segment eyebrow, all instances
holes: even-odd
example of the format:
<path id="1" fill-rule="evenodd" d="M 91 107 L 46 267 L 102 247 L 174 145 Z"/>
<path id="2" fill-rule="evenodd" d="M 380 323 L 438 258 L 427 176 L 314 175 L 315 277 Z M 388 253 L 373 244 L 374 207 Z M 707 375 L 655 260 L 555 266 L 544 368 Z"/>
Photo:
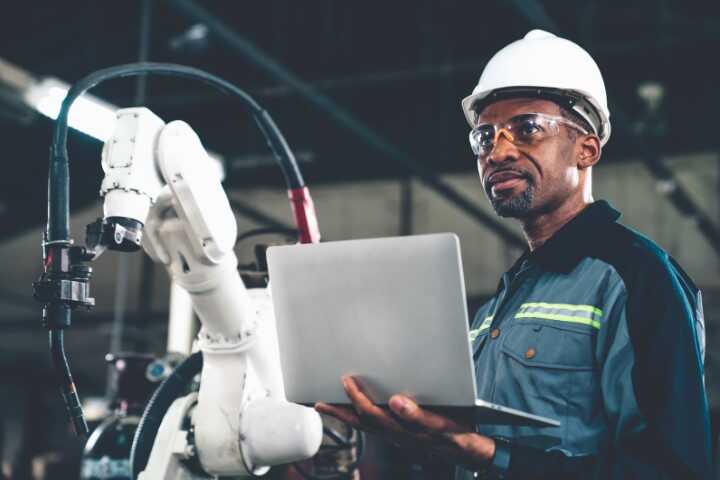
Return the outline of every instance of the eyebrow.
<path id="1" fill-rule="evenodd" d="M 506 122 L 512 120 L 516 120 L 521 119 L 528 118 L 536 116 L 539 112 L 533 112 L 531 113 L 523 113 L 515 115 L 504 121 Z M 475 127 L 475 128 L 479 128 L 489 126 L 494 124 L 487 122 L 484 123 L 477 123 Z"/>

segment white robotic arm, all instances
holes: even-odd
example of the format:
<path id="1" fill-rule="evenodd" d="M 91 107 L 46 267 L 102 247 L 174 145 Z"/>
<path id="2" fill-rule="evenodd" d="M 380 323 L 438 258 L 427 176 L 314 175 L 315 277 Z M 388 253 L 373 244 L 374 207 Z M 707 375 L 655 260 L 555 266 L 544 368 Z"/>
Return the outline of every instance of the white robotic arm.
<path id="1" fill-rule="evenodd" d="M 178 121 L 166 124 L 146 108 L 120 110 L 115 133 L 103 150 L 103 164 L 106 174 L 102 189 L 105 199 L 106 217 L 120 217 L 144 224 L 144 248 L 153 259 L 164 264 L 174 282 L 189 293 L 194 308 L 202 324 L 198 344 L 203 354 L 203 369 L 196 403 L 187 398 L 176 401 L 160 427 L 143 479 L 193 478 L 179 460 L 195 452 L 204 471 L 215 476 L 255 476 L 265 473 L 270 466 L 308 458 L 316 453 L 322 440 L 322 424 L 319 416 L 311 409 L 287 402 L 284 393 L 272 307 L 265 289 L 248 291 L 240 278 L 233 249 L 236 237 L 236 221 L 219 179 L 209 166 L 210 161 L 197 135 L 186 123 Z M 191 446 L 179 420 L 186 413 L 191 413 L 195 444 Z"/>

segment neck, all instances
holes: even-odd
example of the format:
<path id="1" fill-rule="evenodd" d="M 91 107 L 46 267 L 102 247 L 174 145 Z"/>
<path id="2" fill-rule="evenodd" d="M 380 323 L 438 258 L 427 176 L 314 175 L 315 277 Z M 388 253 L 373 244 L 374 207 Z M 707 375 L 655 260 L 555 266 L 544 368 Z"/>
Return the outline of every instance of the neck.
<path id="1" fill-rule="evenodd" d="M 565 202 L 555 209 L 538 215 L 522 219 L 522 227 L 531 252 L 541 246 L 559 230 L 583 210 L 592 202 L 592 198 L 582 198 L 574 202 Z"/>

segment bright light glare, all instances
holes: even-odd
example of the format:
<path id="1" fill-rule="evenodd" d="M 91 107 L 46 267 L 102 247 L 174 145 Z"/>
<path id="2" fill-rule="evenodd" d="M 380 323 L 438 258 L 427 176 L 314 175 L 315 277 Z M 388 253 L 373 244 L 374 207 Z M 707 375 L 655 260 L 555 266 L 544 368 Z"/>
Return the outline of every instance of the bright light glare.
<path id="1" fill-rule="evenodd" d="M 117 108 L 91 95 L 84 94 L 73 102 L 69 113 L 68 122 L 69 126 L 95 138 L 103 142 L 112 135 L 116 119 L 116 113 Z M 44 115 L 52 119 L 56 119 L 58 115 L 63 101 L 69 88 L 65 83 L 53 78 L 46 78 L 30 87 L 25 95 L 25 99 L 31 106 Z"/>
<path id="2" fill-rule="evenodd" d="M 69 126 L 95 138 L 103 142 L 110 138 L 115 128 L 117 107 L 89 94 L 84 94 L 74 101 L 69 113 L 68 122 Z M 69 89 L 67 84 L 56 78 L 48 77 L 34 84 L 25 91 L 24 98 L 27 103 L 42 114 L 54 120 L 58 115 L 63 101 Z M 217 172 L 221 182 L 225 177 L 223 157 L 215 152 L 208 151 L 208 155 L 212 161 L 207 167 Z"/>

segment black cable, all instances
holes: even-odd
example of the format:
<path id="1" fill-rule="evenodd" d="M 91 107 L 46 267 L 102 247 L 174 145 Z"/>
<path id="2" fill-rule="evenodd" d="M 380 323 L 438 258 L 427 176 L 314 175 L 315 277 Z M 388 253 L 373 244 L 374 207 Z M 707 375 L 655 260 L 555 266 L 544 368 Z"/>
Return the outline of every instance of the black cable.
<path id="1" fill-rule="evenodd" d="M 297 229 L 280 227 L 262 227 L 254 229 L 244 232 L 236 237 L 236 245 L 242 241 L 252 237 L 261 235 L 270 234 L 275 234 L 284 235 L 293 238 L 297 238 L 298 233 L 299 233 Z"/>
<path id="2" fill-rule="evenodd" d="M 231 28 L 222 18 L 213 14 L 203 6 L 210 2 L 201 2 L 190 0 L 167 0 L 176 10 L 195 21 L 206 25 L 211 32 L 228 47 L 252 65 L 297 93 L 313 107 L 329 116 L 337 126 L 349 132 L 390 160 L 409 170 L 413 176 L 482 224 L 490 229 L 506 242 L 518 248 L 526 248 L 526 243 L 524 239 L 483 209 L 475 205 L 473 201 L 446 181 L 438 178 L 436 174 L 418 162 L 408 153 L 382 136 L 379 132 L 367 125 L 348 110 L 340 106 L 328 96 L 320 92 Z"/>
<path id="3" fill-rule="evenodd" d="M 130 462 L 133 480 L 137 478 L 147 465 L 153 445 L 164 416 L 171 405 L 179 396 L 183 394 L 194 377 L 202 370 L 203 360 L 201 352 L 196 352 L 181 363 L 161 384 L 157 389 L 146 406 L 135 433 L 130 453 Z"/>
<path id="4" fill-rule="evenodd" d="M 151 33 L 152 16 L 154 0 L 142 0 L 140 23 L 140 30 L 137 62 L 147 62 L 149 58 Z M 147 79 L 147 75 L 141 75 L 137 77 L 136 85 L 136 89 L 134 101 L 134 105 L 141 106 L 144 104 L 146 96 Z"/>
<path id="5" fill-rule="evenodd" d="M 300 169 L 285 139 L 268 113 L 250 96 L 240 88 L 221 78 L 196 68 L 173 64 L 146 62 L 140 62 L 111 67 L 97 71 L 83 78 L 71 87 L 63 101 L 56 121 L 50 155 L 47 242 L 69 241 L 69 173 L 67 145 L 68 129 L 68 114 L 73 102 L 81 95 L 103 81 L 134 76 L 152 74 L 173 76 L 198 80 L 211 86 L 226 94 L 234 95 L 240 99 L 243 105 L 253 116 L 258 126 L 265 136 L 268 144 L 279 164 L 289 190 L 302 189 L 305 185 Z"/>
<path id="6" fill-rule="evenodd" d="M 141 262 L 141 274 L 137 292 L 138 292 L 138 298 L 137 311 L 141 319 L 145 315 L 149 314 L 152 308 L 151 303 L 154 296 L 153 291 L 155 272 L 153 260 L 148 255 L 143 255 Z M 141 6 L 137 62 L 148 62 L 150 54 L 150 47 L 152 31 L 153 9 L 154 0 L 141 0 Z M 134 106 L 142 107 L 146 104 L 147 88 L 147 75 L 138 75 L 136 79 L 135 89 Z M 134 346 L 138 350 L 138 344 Z"/>
<path id="7" fill-rule="evenodd" d="M 212 86 L 222 92 L 238 97 L 244 106 L 253 116 L 258 126 L 266 137 L 269 146 L 277 160 L 289 189 L 299 189 L 305 186 L 303 178 L 293 154 L 283 136 L 268 113 L 247 93 L 233 84 L 221 78 L 196 68 L 172 64 L 148 62 L 140 62 L 106 68 L 95 72 L 78 81 L 71 87 L 62 103 L 55 125 L 50 161 L 49 198 L 57 200 L 48 204 L 48 241 L 65 240 L 69 239 L 69 198 L 68 194 L 69 183 L 67 143 L 68 131 L 68 113 L 74 101 L 81 95 L 101 82 L 112 79 L 148 74 L 166 75 L 197 80 Z"/>
<path id="8" fill-rule="evenodd" d="M 71 373 L 64 347 L 64 333 L 62 329 L 51 328 L 49 331 L 49 340 L 52 364 L 59 387 L 76 432 L 79 436 L 85 436 L 90 431 L 85 420 Z"/>

